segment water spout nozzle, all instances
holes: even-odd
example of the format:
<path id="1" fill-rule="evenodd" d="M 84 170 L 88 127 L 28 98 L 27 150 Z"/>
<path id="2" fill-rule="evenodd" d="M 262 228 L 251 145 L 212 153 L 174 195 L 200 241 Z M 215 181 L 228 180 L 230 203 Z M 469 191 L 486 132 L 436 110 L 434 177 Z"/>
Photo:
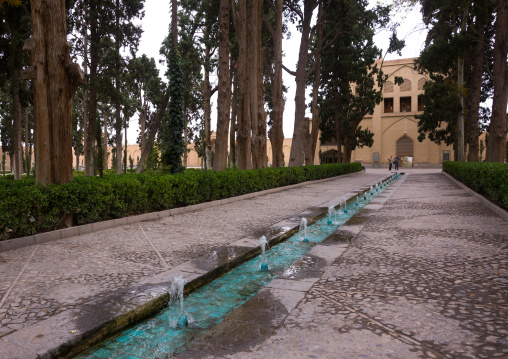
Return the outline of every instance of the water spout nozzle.
<path id="1" fill-rule="evenodd" d="M 177 326 L 180 328 L 183 328 L 188 327 L 188 319 L 186 315 L 182 315 L 178 318 L 177 322 Z"/>
<path id="2" fill-rule="evenodd" d="M 304 238 L 303 241 L 304 242 L 309 242 L 308 238 Z"/>
<path id="3" fill-rule="evenodd" d="M 331 225 L 333 223 L 331 219 L 328 219 L 327 222 L 328 225 Z"/>
<path id="4" fill-rule="evenodd" d="M 260 272 L 261 271 L 267 272 L 269 268 L 268 269 L 268 264 L 266 263 L 262 263 L 260 268 Z"/>

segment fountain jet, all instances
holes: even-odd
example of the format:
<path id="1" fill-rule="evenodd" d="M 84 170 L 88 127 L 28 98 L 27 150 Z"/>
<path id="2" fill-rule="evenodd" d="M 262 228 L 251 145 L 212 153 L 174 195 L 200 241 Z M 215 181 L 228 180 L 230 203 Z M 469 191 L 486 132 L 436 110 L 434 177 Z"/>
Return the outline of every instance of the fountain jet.
<path id="1" fill-rule="evenodd" d="M 303 235 L 304 239 L 303 238 L 303 242 L 307 242 L 309 241 L 307 237 L 307 219 L 303 217 L 302 217 L 300 222 L 299 231 L 300 235 Z"/>
<path id="2" fill-rule="evenodd" d="M 268 243 L 266 238 L 265 236 L 261 236 L 259 239 L 259 244 L 261 248 L 262 253 L 261 257 L 261 261 L 260 270 L 263 271 L 268 271 L 268 265 L 266 261 L 266 257 L 265 253 L 266 247 Z"/>
<path id="3" fill-rule="evenodd" d="M 169 302 L 170 310 L 170 321 L 171 325 L 175 327 L 184 328 L 189 325 L 189 320 L 187 315 L 184 309 L 184 299 L 183 290 L 186 282 L 182 275 L 174 276 L 169 292 L 170 296 L 170 304 Z"/>

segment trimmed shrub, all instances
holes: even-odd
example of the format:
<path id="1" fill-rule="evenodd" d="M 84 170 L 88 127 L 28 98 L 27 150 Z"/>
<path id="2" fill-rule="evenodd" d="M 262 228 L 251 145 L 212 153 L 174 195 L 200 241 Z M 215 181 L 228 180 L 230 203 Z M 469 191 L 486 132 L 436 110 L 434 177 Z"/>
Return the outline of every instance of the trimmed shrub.
<path id="1" fill-rule="evenodd" d="M 443 170 L 476 192 L 482 195 L 503 209 L 508 210 L 508 163 L 472 162 L 456 162 L 448 161 L 443 164 Z"/>
<path id="2" fill-rule="evenodd" d="M 179 174 L 157 173 L 127 174 L 123 175 L 109 174 L 102 178 L 91 176 L 76 176 L 71 182 L 60 185 L 52 184 L 44 187 L 35 183 L 33 178 L 18 180 L 0 180 L 0 240 L 18 237 L 59 228 L 63 219 L 72 215 L 74 224 L 79 225 L 144 213 L 163 210 L 232 197 L 244 194 L 308 181 L 337 176 L 347 173 L 361 171 L 361 163 L 348 163 L 346 164 L 328 164 L 315 166 L 257 169 L 247 170 L 230 169 L 218 172 L 189 170 Z"/>

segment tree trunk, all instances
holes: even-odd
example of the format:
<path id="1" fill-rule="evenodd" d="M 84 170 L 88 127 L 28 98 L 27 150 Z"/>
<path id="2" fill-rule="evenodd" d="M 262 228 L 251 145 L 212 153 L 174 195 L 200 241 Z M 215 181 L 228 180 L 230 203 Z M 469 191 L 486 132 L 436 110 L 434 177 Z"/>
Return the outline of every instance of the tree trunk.
<path id="1" fill-rule="evenodd" d="M 116 156 L 117 164 L 117 174 L 122 174 L 122 129 L 121 112 L 120 91 L 119 66 L 115 66 L 115 87 L 116 91 L 115 106 L 115 127 L 116 135 L 115 139 L 117 158 Z M 120 36 L 119 13 L 118 9 L 115 16 L 116 27 L 115 42 L 115 47 L 116 59 L 120 58 Z M 116 8 L 119 9 L 120 5 L 119 0 L 116 0 Z M 107 161 L 105 166 L 107 170 Z M 107 142 L 106 147 L 107 149 Z"/>
<path id="2" fill-rule="evenodd" d="M 85 174 L 89 176 L 94 176 L 96 169 L 96 164 L 94 160 L 95 145 L 97 126 L 97 120 L 96 116 L 97 108 L 97 72 L 99 60 L 99 42 L 101 37 L 98 31 L 97 19 L 92 15 L 90 22 L 90 38 L 91 42 L 90 47 L 90 68 L 88 102 L 87 108 L 88 112 L 88 124 L 87 128 L 88 132 L 85 141 L 86 141 L 85 148 Z"/>
<path id="3" fill-rule="evenodd" d="M 161 105 L 158 112 L 154 116 L 153 120 L 149 123 L 148 136 L 145 145 L 142 150 L 136 171 L 137 174 L 143 171 L 150 151 L 157 132 L 159 128 L 161 123 L 169 101 L 170 93 L 169 87 L 165 93 L 162 100 Z"/>
<path id="4" fill-rule="evenodd" d="M 461 109 L 458 115 L 457 120 L 457 161 L 464 162 L 465 160 L 464 132 L 464 96 L 462 95 L 462 91 L 464 83 L 464 58 L 459 56 L 458 61 L 457 82 L 460 93 L 461 93 L 460 98 Z"/>
<path id="5" fill-rule="evenodd" d="M 29 132 L 28 111 L 28 107 L 24 107 L 24 135 L 25 141 L 26 163 L 26 172 L 27 176 L 29 176 L 31 171 L 31 152 L 30 139 Z"/>
<path id="6" fill-rule="evenodd" d="M 252 61 L 248 57 L 248 43 L 250 40 L 250 32 L 248 35 L 247 20 L 247 6 L 248 0 L 239 0 L 239 6 L 235 16 L 235 25 L 237 32 L 239 50 L 238 67 L 238 84 L 239 104 L 238 117 L 237 140 L 237 149 L 238 165 L 239 169 L 252 169 L 251 141 L 251 130 L 250 91 L 250 76 L 249 61 Z"/>
<path id="7" fill-rule="evenodd" d="M 344 140 L 344 153 L 341 157 L 341 163 L 349 163 L 351 160 L 351 156 L 353 145 L 351 142 L 352 142 L 352 137 L 346 136 Z"/>
<path id="8" fill-rule="evenodd" d="M 108 114 L 105 110 L 104 115 L 104 135 L 103 139 L 104 143 L 103 145 L 104 165 L 105 169 L 108 169 L 108 153 L 107 149 L 108 145 Z"/>
<path id="9" fill-rule="evenodd" d="M 342 141 L 341 136 L 342 138 L 341 131 L 341 127 L 339 113 L 338 102 L 337 97 L 334 102 L 334 108 L 335 108 L 334 112 L 336 128 L 336 132 L 337 150 L 337 163 L 342 163 Z"/>
<path id="10" fill-rule="evenodd" d="M 461 162 L 465 162 L 464 125 L 464 115 L 465 111 L 463 91 L 464 85 L 464 56 L 465 55 L 461 54 L 458 59 L 457 80 L 459 90 L 461 95 L 460 96 L 461 111 L 458 115 L 457 122 L 457 134 L 458 140 L 457 147 L 458 145 L 457 153 L 458 155 L 457 160 Z M 464 11 L 464 15 L 462 21 L 461 32 L 465 32 L 466 28 L 468 13 L 467 7 Z"/>
<path id="11" fill-rule="evenodd" d="M 238 76 L 232 65 L 231 68 L 233 75 L 233 87 L 231 119 L 230 124 L 230 166 L 237 166 L 236 145 L 236 124 L 238 105 Z"/>
<path id="12" fill-rule="evenodd" d="M 187 168 L 188 158 L 188 149 L 187 151 L 188 143 L 188 111 L 186 108 L 184 111 L 185 117 L 184 136 L 185 149 L 183 153 L 183 167 L 186 168 Z"/>
<path id="13" fill-rule="evenodd" d="M 304 165 L 312 165 L 311 152 L 312 144 L 311 123 L 311 118 L 307 117 L 305 117 L 305 121 L 304 144 Z"/>
<path id="14" fill-rule="evenodd" d="M 123 130 L 120 114 L 120 105 L 119 103 L 115 104 L 117 105 L 115 112 L 115 118 L 116 116 L 115 123 L 115 140 L 117 168 L 117 174 L 121 174 L 122 172 L 122 162 L 123 164 L 122 155 L 122 128 Z"/>
<path id="15" fill-rule="evenodd" d="M 144 105 L 140 99 L 140 104 L 142 109 L 139 116 L 140 128 L 140 147 L 142 150 L 145 146 L 146 138 L 146 133 L 145 135 L 146 129 L 147 112 L 146 99 Z"/>
<path id="16" fill-rule="evenodd" d="M 229 119 L 230 112 L 231 86 L 229 74 L 229 50 L 230 46 L 229 39 L 229 0 L 220 0 L 219 39 L 219 62 L 218 85 L 218 109 L 217 128 L 213 169 L 215 171 L 222 171 L 226 169 L 227 161 L 227 151 Z"/>
<path id="17" fill-rule="evenodd" d="M 34 47 L 32 59 L 32 65 L 36 72 L 34 81 L 36 96 L 37 141 L 38 149 L 36 163 L 36 181 L 45 185 L 49 183 L 66 183 L 72 179 L 72 104 L 74 95 L 83 78 L 83 74 L 77 64 L 72 63 L 69 54 L 69 47 L 67 40 L 65 4 L 65 0 L 31 0 Z"/>
<path id="18" fill-rule="evenodd" d="M 22 124 L 21 109 L 19 93 L 19 72 L 15 71 L 12 87 L 12 99 L 13 121 L 13 138 L 12 149 L 14 156 L 14 162 L 11 166 L 14 170 L 14 179 L 20 179 L 23 167 L 22 148 Z"/>
<path id="19" fill-rule="evenodd" d="M 210 59 L 210 49 L 208 45 L 205 45 L 205 63 L 203 64 L 204 68 L 204 85 L 203 94 L 204 108 L 205 130 L 206 143 L 205 152 L 205 170 L 211 169 L 211 148 L 212 150 L 211 138 L 211 88 L 209 70 L 208 66 Z M 205 31 L 205 37 L 207 37 L 206 30 Z"/>
<path id="20" fill-rule="evenodd" d="M 506 154 L 507 118 L 508 77 L 507 59 L 508 45 L 508 1 L 504 0 L 497 0 L 497 17 L 495 27 L 495 42 L 493 54 L 494 58 L 493 74 L 494 82 L 494 91 L 491 122 L 489 128 L 489 139 L 487 145 L 487 161 L 492 162 L 504 162 Z"/>
<path id="21" fill-rule="evenodd" d="M 275 0 L 275 13 L 276 20 L 273 37 L 274 65 L 274 75 L 272 87 L 272 100 L 273 104 L 272 119 L 272 125 L 269 132 L 269 136 L 272 148 L 272 167 L 283 167 L 283 143 L 284 139 L 283 126 L 283 122 L 284 102 L 282 98 L 282 22 L 283 0 Z"/>
<path id="22" fill-rule="evenodd" d="M 254 168 L 266 168 L 267 162 L 266 139 L 266 113 L 264 109 L 264 92 L 262 62 L 262 49 L 261 36 L 262 14 L 262 0 L 249 0 L 247 18 L 250 19 L 247 24 L 247 30 L 249 34 L 248 51 L 250 79 L 250 105 L 252 133 L 252 160 Z"/>
<path id="23" fill-rule="evenodd" d="M 479 38 L 474 52 L 471 57 L 472 59 L 471 65 L 472 69 L 470 77 L 468 95 L 468 102 L 467 121 L 466 125 L 467 129 L 468 159 L 468 162 L 478 162 L 479 158 L 479 125 L 478 127 L 480 101 L 483 70 L 483 54 L 485 46 L 484 41 L 485 29 L 483 25 L 477 27 Z"/>
<path id="24" fill-rule="evenodd" d="M 320 109 L 318 105 L 318 94 L 320 82 L 320 62 L 321 52 L 317 52 L 315 60 L 316 63 L 315 68 L 315 78 L 313 86 L 312 116 L 311 136 L 310 157 L 312 166 L 315 162 L 315 154 L 317 146 L 318 140 L 320 121 Z M 321 2 L 319 6 L 318 19 L 317 46 L 317 48 L 321 48 L 323 40 L 323 28 L 322 24 L 324 17 L 324 13 Z"/>
<path id="25" fill-rule="evenodd" d="M 83 110 L 83 154 L 85 158 L 85 165 L 84 163 L 85 171 L 88 176 L 87 170 L 87 166 L 93 167 L 93 165 L 87 165 L 86 160 L 87 149 L 89 144 L 88 141 L 88 88 L 86 85 L 83 92 L 83 104 L 82 102 Z M 85 80 L 88 74 L 88 37 L 87 26 L 85 22 L 84 26 L 83 37 L 83 67 Z M 86 9 L 85 11 L 85 18 L 86 16 Z"/>
<path id="26" fill-rule="evenodd" d="M 283 152 L 283 143 L 284 139 L 283 128 L 283 119 L 284 106 L 285 102 L 280 97 L 277 104 L 275 101 L 273 107 L 273 112 L 272 125 L 268 135 L 269 136 L 272 148 L 272 167 L 284 167 Z M 275 80 L 273 84 L 278 84 Z M 277 96 L 273 92 L 274 97 Z"/>
<path id="27" fill-rule="evenodd" d="M 302 166 L 304 163 L 306 145 L 308 130 L 308 126 L 306 126 L 305 111 L 306 111 L 305 94 L 307 79 L 307 73 L 306 68 L 308 60 L 308 51 L 310 43 L 309 37 L 311 28 L 310 23 L 311 23 L 312 13 L 315 7 L 315 1 L 305 1 L 304 6 L 304 17 L 302 27 L 302 34 L 299 51 L 299 55 L 295 78 L 296 87 L 295 96 L 295 115 L 293 139 L 290 155 L 289 166 Z"/>
<path id="28" fill-rule="evenodd" d="M 96 127 L 95 131 L 96 137 L 96 153 L 94 153 L 94 157 L 96 168 L 97 168 L 99 177 L 101 178 L 103 177 L 104 165 L 104 157 L 103 159 L 104 154 L 103 141 L 102 133 L 102 129 L 100 125 L 100 120 L 96 121 Z"/>
<path id="29" fill-rule="evenodd" d="M 76 172 L 79 168 L 79 151 L 77 145 L 75 148 L 75 160 L 76 158 L 75 166 Z"/>
<path id="30" fill-rule="evenodd" d="M 124 172 L 126 175 L 127 171 L 127 147 L 128 143 L 127 134 L 127 126 L 125 126 L 124 131 L 125 131 L 124 144 L 123 162 Z"/>

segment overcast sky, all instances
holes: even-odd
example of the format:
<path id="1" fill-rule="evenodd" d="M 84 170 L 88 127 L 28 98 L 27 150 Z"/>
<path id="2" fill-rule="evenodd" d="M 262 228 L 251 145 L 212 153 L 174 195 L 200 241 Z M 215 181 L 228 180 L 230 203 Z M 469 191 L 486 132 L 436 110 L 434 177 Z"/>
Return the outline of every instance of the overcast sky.
<path id="1" fill-rule="evenodd" d="M 160 0 L 145 0 L 145 16 L 142 21 L 143 33 L 139 47 L 138 56 L 144 54 L 155 59 L 163 78 L 165 70 L 158 62 L 160 58 L 159 51 L 161 43 L 167 34 L 170 21 L 170 5 L 161 6 Z M 423 29 L 419 7 L 415 7 L 410 11 L 404 11 L 396 15 L 393 20 L 399 22 L 398 37 L 406 40 L 406 46 L 402 52 L 402 58 L 395 54 L 388 55 L 386 59 L 391 59 L 417 57 L 421 50 L 427 33 Z M 289 90 L 286 96 L 287 100 L 285 106 L 283 123 L 284 137 L 291 138 L 293 134 L 294 118 L 294 95 L 295 87 L 294 77 L 284 72 L 283 82 L 285 86 L 289 86 Z M 295 29 L 291 29 L 292 39 L 283 39 L 284 65 L 290 69 L 295 69 L 298 53 L 300 38 L 300 33 Z M 135 144 L 139 128 L 137 116 L 131 119 L 128 137 L 129 144 Z M 389 31 L 385 31 L 376 35 L 375 40 L 377 46 L 385 52 L 388 45 Z M 215 118 L 217 101 L 213 97 L 212 102 L 212 131 L 216 128 Z M 217 82 L 216 75 L 212 73 L 210 81 Z M 376 4 L 376 0 L 370 0 L 370 4 Z M 391 3 L 391 1 L 385 0 L 384 3 Z"/>

